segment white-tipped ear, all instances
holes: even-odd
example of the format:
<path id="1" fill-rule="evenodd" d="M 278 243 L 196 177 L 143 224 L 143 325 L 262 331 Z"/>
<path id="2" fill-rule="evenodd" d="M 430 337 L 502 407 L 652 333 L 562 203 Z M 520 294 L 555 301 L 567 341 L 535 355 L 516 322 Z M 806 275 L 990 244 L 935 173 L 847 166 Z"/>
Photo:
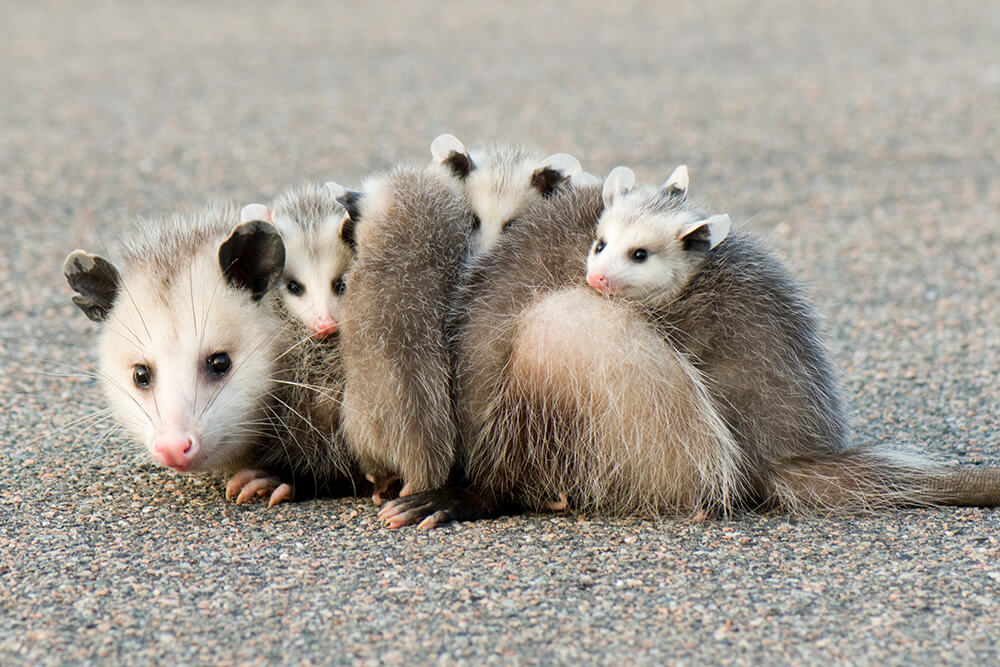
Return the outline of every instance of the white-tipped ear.
<path id="1" fill-rule="evenodd" d="M 573 187 L 579 188 L 586 187 L 595 187 L 600 186 L 602 182 L 598 176 L 582 170 L 570 176 L 570 181 Z"/>
<path id="2" fill-rule="evenodd" d="M 244 206 L 241 210 L 240 219 L 240 224 L 253 221 L 265 221 L 272 222 L 272 215 L 270 210 L 266 205 L 255 203 Z"/>
<path id="3" fill-rule="evenodd" d="M 431 154 L 434 161 L 442 164 L 454 153 L 468 156 L 468 151 L 464 144 L 452 134 L 442 134 L 433 140 L 430 147 Z"/>
<path id="4" fill-rule="evenodd" d="M 569 154 L 563 153 L 558 153 L 549 156 L 540 161 L 536 166 L 536 170 L 547 168 L 552 169 L 561 173 L 566 177 L 571 177 L 583 170 L 581 164 L 577 158 Z"/>
<path id="5" fill-rule="evenodd" d="M 348 189 L 341 185 L 333 181 L 328 181 L 324 183 L 324 187 L 328 189 L 335 199 L 342 197 L 348 192 Z"/>
<path id="6" fill-rule="evenodd" d="M 611 170 L 606 179 L 603 187 L 602 196 L 606 208 L 611 206 L 615 199 L 630 191 L 635 183 L 635 174 L 629 167 L 619 166 Z"/>
<path id="7" fill-rule="evenodd" d="M 720 214 L 689 224 L 681 235 L 684 249 L 693 251 L 706 252 L 715 247 L 727 237 L 731 227 L 731 222 L 729 216 L 725 214 Z"/>
<path id="8" fill-rule="evenodd" d="M 689 185 L 689 177 L 686 165 L 679 165 L 671 174 L 661 187 L 661 189 L 667 192 L 669 196 L 678 196 L 685 199 Z"/>

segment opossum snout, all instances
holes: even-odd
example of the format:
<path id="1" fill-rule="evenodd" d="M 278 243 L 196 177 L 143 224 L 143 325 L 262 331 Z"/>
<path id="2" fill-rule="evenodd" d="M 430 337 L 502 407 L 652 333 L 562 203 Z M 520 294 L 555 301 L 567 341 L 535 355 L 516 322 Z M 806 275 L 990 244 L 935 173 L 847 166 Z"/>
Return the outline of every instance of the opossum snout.
<path id="1" fill-rule="evenodd" d="M 609 282 L 607 276 L 600 273 L 592 272 L 587 275 L 587 284 L 596 289 L 606 293 L 609 289 Z"/>
<path id="2" fill-rule="evenodd" d="M 173 429 L 159 434 L 154 438 L 151 449 L 154 456 L 160 463 L 177 471 L 182 472 L 188 471 L 194 468 L 200 451 L 200 441 L 196 434 L 178 429 Z"/>
<path id="3" fill-rule="evenodd" d="M 317 339 L 322 339 L 337 332 L 338 328 L 338 322 L 331 317 L 327 316 L 320 316 L 315 319 L 312 325 L 313 337 Z"/>

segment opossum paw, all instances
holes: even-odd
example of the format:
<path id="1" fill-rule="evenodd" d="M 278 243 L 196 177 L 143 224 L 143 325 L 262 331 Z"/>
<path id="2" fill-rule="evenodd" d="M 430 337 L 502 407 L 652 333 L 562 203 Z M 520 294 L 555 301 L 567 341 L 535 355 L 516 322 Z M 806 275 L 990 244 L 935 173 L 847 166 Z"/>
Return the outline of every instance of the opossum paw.
<path id="1" fill-rule="evenodd" d="M 566 493 L 560 493 L 557 500 L 553 500 L 545 502 L 545 508 L 551 511 L 560 511 L 565 510 L 568 506 L 568 498 Z"/>
<path id="2" fill-rule="evenodd" d="M 246 468 L 236 473 L 228 482 L 226 486 L 226 498 L 231 500 L 235 495 L 237 504 L 241 504 L 249 501 L 258 496 L 269 495 L 268 507 L 289 500 L 293 497 L 293 490 L 291 486 L 280 479 L 263 470 Z"/>
<path id="3" fill-rule="evenodd" d="M 485 502 L 468 491 L 452 488 L 445 488 L 432 491 L 415 493 L 400 497 L 387 503 L 379 512 L 379 517 L 388 528 L 396 529 L 409 525 L 418 524 L 418 528 L 429 529 L 455 520 L 470 520 L 493 517 L 498 514 L 498 508 Z"/>
<path id="4" fill-rule="evenodd" d="M 373 485 L 372 501 L 377 506 L 381 506 L 385 501 L 398 495 L 394 486 L 399 480 L 398 476 L 377 477 L 371 474 L 364 475 Z"/>

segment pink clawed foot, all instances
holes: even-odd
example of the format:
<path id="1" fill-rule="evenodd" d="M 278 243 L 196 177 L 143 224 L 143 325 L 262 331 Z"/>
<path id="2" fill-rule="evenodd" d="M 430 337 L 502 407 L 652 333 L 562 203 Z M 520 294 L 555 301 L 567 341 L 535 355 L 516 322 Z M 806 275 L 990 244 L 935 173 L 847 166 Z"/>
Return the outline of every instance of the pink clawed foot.
<path id="1" fill-rule="evenodd" d="M 391 485 L 399 479 L 398 476 L 390 476 L 383 478 L 377 478 L 369 473 L 364 476 L 374 485 L 372 497 L 373 503 L 377 506 L 381 506 L 385 500 L 383 496 Z"/>
<path id="2" fill-rule="evenodd" d="M 560 511 L 565 510 L 568 506 L 568 496 L 564 493 L 560 493 L 557 500 L 549 501 L 545 504 L 546 509 L 553 511 Z"/>
<path id="3" fill-rule="evenodd" d="M 258 496 L 270 495 L 268 502 L 269 507 L 293 498 L 293 490 L 290 484 L 285 483 L 279 478 L 270 474 L 263 470 L 246 468 L 240 471 L 231 477 L 226 486 L 226 499 L 232 499 L 235 495 L 237 504 L 242 504 L 249 501 Z"/>

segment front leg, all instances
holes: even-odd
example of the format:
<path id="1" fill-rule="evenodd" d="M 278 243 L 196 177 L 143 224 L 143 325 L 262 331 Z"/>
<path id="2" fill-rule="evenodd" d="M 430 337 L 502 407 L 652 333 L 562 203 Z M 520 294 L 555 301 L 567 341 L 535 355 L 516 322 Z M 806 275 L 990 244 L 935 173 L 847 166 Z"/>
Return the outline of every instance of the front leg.
<path id="1" fill-rule="evenodd" d="M 235 495 L 237 504 L 245 503 L 258 496 L 270 495 L 268 502 L 268 507 L 282 502 L 291 500 L 293 496 L 293 487 L 278 477 L 263 469 L 244 468 L 232 476 L 226 484 L 226 500 L 230 499 Z"/>
<path id="2" fill-rule="evenodd" d="M 420 529 L 428 529 L 453 521 L 463 521 L 493 518 L 512 511 L 521 511 L 516 509 L 483 497 L 468 490 L 454 487 L 446 487 L 436 490 L 409 494 L 388 502 L 379 512 L 379 518 L 383 520 L 388 527 L 395 529 L 416 523 Z"/>

